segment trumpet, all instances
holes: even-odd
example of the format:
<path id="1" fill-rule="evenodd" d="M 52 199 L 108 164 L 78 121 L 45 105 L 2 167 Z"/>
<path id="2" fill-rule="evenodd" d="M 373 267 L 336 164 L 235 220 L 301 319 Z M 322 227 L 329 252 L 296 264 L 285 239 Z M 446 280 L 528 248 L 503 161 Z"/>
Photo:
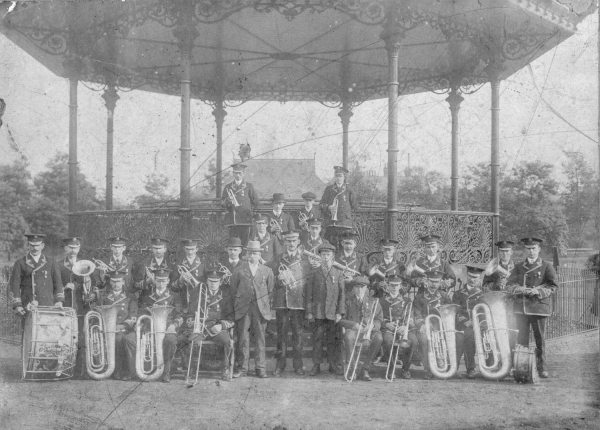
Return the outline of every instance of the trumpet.
<path id="1" fill-rule="evenodd" d="M 458 369 L 458 365 L 456 353 L 455 328 L 455 319 L 457 311 L 461 306 L 452 304 L 442 305 L 437 308 L 440 316 L 433 314 L 427 316 L 425 320 L 426 334 L 428 342 L 428 360 L 431 372 L 437 377 L 441 379 L 447 379 L 452 377 Z M 437 329 L 432 321 L 437 320 Z"/>
<path id="2" fill-rule="evenodd" d="M 370 345 L 371 341 L 371 335 L 375 315 L 379 301 L 379 299 L 375 299 L 371 313 L 366 321 L 365 320 L 366 315 L 363 315 L 359 330 L 356 334 L 353 350 L 350 356 L 344 376 L 347 382 L 352 382 L 356 377 L 356 371 L 359 363 L 363 345 Z M 352 367 L 352 373 L 349 372 Z"/>
<path id="3" fill-rule="evenodd" d="M 178 265 L 178 271 L 182 278 L 186 281 L 190 283 L 194 286 L 198 285 L 199 281 L 193 276 L 187 267 L 180 265 Z"/>
<path id="4" fill-rule="evenodd" d="M 228 188 L 227 190 L 229 198 L 234 207 L 238 207 L 242 205 L 238 202 L 234 192 L 233 192 L 231 188 Z"/>
<path id="5" fill-rule="evenodd" d="M 386 380 L 391 383 L 394 380 L 398 357 L 400 349 L 407 349 L 411 347 L 410 341 L 408 339 L 409 326 L 412 310 L 412 302 L 410 302 L 404 313 L 401 325 L 399 320 L 396 321 L 393 337 L 392 351 L 390 349 L 386 375 Z M 400 326 L 404 326 L 405 328 L 402 338 L 396 342 L 397 333 Z M 394 346 L 396 346 L 396 354 L 392 354 Z M 392 366 L 391 374 L 389 374 L 390 370 Z M 392 358 L 393 360 L 393 367 L 392 364 Z"/>
<path id="6" fill-rule="evenodd" d="M 219 264 L 218 262 L 219 266 L 218 272 L 223 274 L 222 282 L 225 284 L 229 284 L 232 274 L 230 270 L 227 267 L 220 263 Z"/>
<path id="7" fill-rule="evenodd" d="M 100 260 L 96 259 L 92 259 L 93 263 L 95 263 L 96 267 L 100 270 L 101 270 L 105 272 L 115 272 L 116 270 L 114 267 L 107 264 Z"/>

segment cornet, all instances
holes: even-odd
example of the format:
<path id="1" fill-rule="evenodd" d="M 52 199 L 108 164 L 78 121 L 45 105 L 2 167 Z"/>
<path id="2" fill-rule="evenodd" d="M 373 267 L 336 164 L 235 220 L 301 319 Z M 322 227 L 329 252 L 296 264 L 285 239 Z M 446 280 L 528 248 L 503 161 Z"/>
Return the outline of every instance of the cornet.
<path id="1" fill-rule="evenodd" d="M 334 221 L 338 221 L 337 217 L 338 205 L 338 200 L 337 196 L 333 199 L 332 206 L 331 204 L 332 208 L 330 209 L 331 215 L 331 220 Z"/>
<path id="2" fill-rule="evenodd" d="M 187 267 L 180 265 L 178 265 L 178 271 L 181 276 L 185 281 L 189 282 L 194 286 L 196 286 L 199 282 L 191 273 Z"/>
<path id="3" fill-rule="evenodd" d="M 308 256 L 312 266 L 313 265 L 317 267 L 322 265 L 322 261 L 319 255 L 318 255 L 306 250 L 302 250 L 302 254 Z"/>
<path id="4" fill-rule="evenodd" d="M 92 259 L 98 269 L 103 271 L 106 272 L 114 272 L 117 270 L 112 266 L 108 265 L 102 261 L 97 259 Z"/>
<path id="5" fill-rule="evenodd" d="M 300 212 L 298 217 L 299 221 L 299 223 L 305 231 L 309 231 L 309 228 L 307 223 L 305 222 L 308 220 L 308 216 L 305 213 L 301 212 Z"/>
<path id="6" fill-rule="evenodd" d="M 343 275 L 346 280 L 350 281 L 355 276 L 360 276 L 361 274 L 360 272 L 343 265 L 339 263 L 334 261 L 332 265 L 337 268 L 343 271 Z"/>
<path id="7" fill-rule="evenodd" d="M 232 188 L 228 188 L 227 190 L 229 198 L 234 207 L 238 207 L 242 205 L 238 202 L 234 192 L 230 189 Z"/>
<path id="8" fill-rule="evenodd" d="M 276 236 L 281 240 L 282 239 L 281 234 L 281 227 L 277 220 L 272 218 L 271 218 L 269 222 L 269 225 L 271 229 L 271 232 L 275 231 Z"/>

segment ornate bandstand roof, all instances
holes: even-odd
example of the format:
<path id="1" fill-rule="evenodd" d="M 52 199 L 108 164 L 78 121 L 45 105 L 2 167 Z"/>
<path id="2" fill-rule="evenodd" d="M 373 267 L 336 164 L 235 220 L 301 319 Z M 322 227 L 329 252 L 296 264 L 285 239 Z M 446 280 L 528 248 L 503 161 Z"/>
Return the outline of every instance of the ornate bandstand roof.
<path id="1" fill-rule="evenodd" d="M 384 29 L 400 32 L 399 77 L 401 94 L 444 90 L 453 85 L 461 85 L 466 89 L 489 81 L 489 65 L 495 65 L 500 78 L 504 79 L 573 34 L 578 23 L 595 9 L 595 2 L 588 0 L 472 0 L 450 1 L 423 0 L 205 0 L 71 1 L 54 0 L 42 2 L 19 2 L 11 12 L 4 14 L 10 3 L 3 7 L 0 31 L 59 77 L 77 76 L 82 81 L 102 86 L 110 84 L 125 90 L 136 89 L 174 95 L 180 95 L 180 52 L 187 46 L 191 55 L 192 97 L 209 101 L 277 100 L 282 101 L 314 100 L 334 107 L 344 101 L 354 104 L 387 96 L 388 66 L 386 46 L 382 36 Z"/>

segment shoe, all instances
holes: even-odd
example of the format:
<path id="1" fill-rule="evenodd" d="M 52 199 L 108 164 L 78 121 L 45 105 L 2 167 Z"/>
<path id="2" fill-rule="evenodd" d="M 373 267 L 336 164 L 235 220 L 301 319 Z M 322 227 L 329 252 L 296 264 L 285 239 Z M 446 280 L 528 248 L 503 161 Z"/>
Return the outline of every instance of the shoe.
<path id="1" fill-rule="evenodd" d="M 224 381 L 231 381 L 231 378 L 229 370 L 224 370 L 221 375 L 221 379 Z"/>
<path id="2" fill-rule="evenodd" d="M 242 371 L 237 371 L 233 373 L 232 377 L 235 378 L 247 377 L 247 373 Z"/>
<path id="3" fill-rule="evenodd" d="M 427 380 L 431 380 L 433 378 L 433 374 L 429 371 L 427 371 L 424 376 L 423 379 Z"/>
<path id="4" fill-rule="evenodd" d="M 264 378 L 262 379 L 268 378 L 266 371 L 262 370 L 264 371 L 258 371 L 256 372 L 256 376 L 259 378 Z"/>
<path id="5" fill-rule="evenodd" d="M 339 376 L 343 376 L 344 374 L 344 370 L 342 366 L 336 366 L 335 374 Z"/>
<path id="6" fill-rule="evenodd" d="M 113 379 L 117 380 L 121 380 L 122 378 L 121 374 L 119 373 L 113 373 Z"/>
<path id="7" fill-rule="evenodd" d="M 373 363 L 373 364 L 377 364 L 382 361 L 382 357 L 380 356 L 378 356 L 374 358 Z"/>
<path id="8" fill-rule="evenodd" d="M 418 367 L 422 367 L 423 365 L 422 361 L 420 360 L 414 360 L 413 362 L 412 360 L 412 365 Z"/>
<path id="9" fill-rule="evenodd" d="M 304 372 L 303 368 L 299 368 L 295 370 L 295 373 L 300 376 L 304 376 L 305 374 L 305 370 Z"/>
<path id="10" fill-rule="evenodd" d="M 407 370 L 403 370 L 401 373 L 401 378 L 404 379 L 411 379 L 411 375 L 409 371 Z"/>
<path id="11" fill-rule="evenodd" d="M 372 379 L 369 374 L 368 371 L 364 370 L 361 375 L 361 379 L 365 381 L 372 381 Z"/>
<path id="12" fill-rule="evenodd" d="M 276 367 L 276 369 L 274 371 L 273 376 L 276 377 L 281 377 L 282 375 L 282 369 L 278 367 Z"/>
<path id="13" fill-rule="evenodd" d="M 121 377 L 121 380 L 124 381 L 131 381 L 132 379 L 131 375 L 125 375 Z"/>
<path id="14" fill-rule="evenodd" d="M 471 369 L 467 371 L 466 377 L 469 379 L 475 379 L 476 377 L 476 371 L 473 369 Z"/>
<path id="15" fill-rule="evenodd" d="M 314 364 L 309 374 L 311 376 L 315 376 L 322 373 L 321 372 L 320 364 Z M 330 372 L 331 370 L 331 365 L 330 367 Z"/>
<path id="16" fill-rule="evenodd" d="M 166 372 L 163 376 L 162 382 L 163 381 L 165 383 L 170 383 L 171 379 L 171 376 L 169 372 Z"/>
<path id="17" fill-rule="evenodd" d="M 549 378 L 549 373 L 547 371 L 543 370 L 541 371 L 539 371 L 539 377 L 545 379 Z"/>

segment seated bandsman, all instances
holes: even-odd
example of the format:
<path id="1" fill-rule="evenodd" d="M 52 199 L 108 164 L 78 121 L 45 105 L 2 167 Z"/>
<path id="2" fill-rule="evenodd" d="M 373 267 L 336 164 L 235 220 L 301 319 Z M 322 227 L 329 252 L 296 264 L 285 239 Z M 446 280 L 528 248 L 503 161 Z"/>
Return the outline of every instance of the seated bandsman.
<path id="1" fill-rule="evenodd" d="M 299 248 L 302 253 L 305 250 L 313 254 L 318 254 L 317 250 L 321 245 L 325 244 L 329 244 L 329 242 L 321 237 L 320 235 L 322 227 L 322 220 L 313 218 L 307 220 L 306 224 L 308 227 L 309 232 L 309 236 L 302 241 L 302 233 L 301 236 L 301 242 Z M 322 265 L 320 259 L 309 258 L 310 263 L 313 268 L 318 268 Z M 334 249 L 335 252 L 335 246 Z"/>
<path id="2" fill-rule="evenodd" d="M 290 231 L 295 229 L 293 217 L 287 213 L 283 212 L 283 208 L 286 204 L 284 193 L 274 193 L 272 199 L 272 211 L 268 213 L 269 222 L 268 231 L 275 236 L 280 242 L 284 242 L 281 234 L 285 231 Z"/>
<path id="3" fill-rule="evenodd" d="M 167 287 L 169 283 L 171 269 L 158 269 L 153 272 L 155 285 L 155 290 L 150 296 L 145 296 L 140 306 L 140 313 L 150 314 L 148 309 L 154 306 L 173 306 L 174 308 L 169 314 L 167 324 L 167 328 L 163 343 L 163 357 L 164 361 L 163 382 L 169 383 L 171 378 L 170 372 L 171 370 L 171 365 L 176 352 L 177 340 L 177 336 L 176 332 L 177 328 L 183 324 L 182 309 L 181 300 L 179 294 L 170 291 Z"/>
<path id="4" fill-rule="evenodd" d="M 369 371 L 376 353 L 380 350 L 382 342 L 381 325 L 383 321 L 383 314 L 379 300 L 370 296 L 368 286 L 369 282 L 367 278 L 363 276 L 358 276 L 351 281 L 352 291 L 345 299 L 346 314 L 340 322 L 340 325 L 345 329 L 344 338 L 344 348 L 347 361 L 351 357 L 356 338 L 361 333 L 366 334 L 370 332 L 370 344 L 362 365 L 357 371 L 360 378 L 366 381 L 371 381 Z"/>
<path id="5" fill-rule="evenodd" d="M 382 297 L 385 293 L 386 286 L 390 277 L 395 277 L 403 275 L 405 272 L 405 267 L 394 254 L 399 243 L 397 240 L 389 239 L 382 239 L 380 242 L 380 246 L 382 250 L 382 257 L 380 261 L 369 268 L 368 273 L 371 285 L 371 289 L 375 291 L 375 297 Z M 408 291 L 404 288 L 402 295 L 406 294 Z"/>
<path id="6" fill-rule="evenodd" d="M 313 347 L 312 352 L 313 366 L 309 375 L 314 376 L 321 373 L 321 364 L 323 360 L 323 345 L 327 347 L 327 357 L 330 372 L 342 375 L 344 371 L 340 365 L 340 355 L 339 328 L 337 324 L 345 313 L 345 295 L 344 280 L 342 271 L 332 266 L 335 251 L 335 247 L 328 243 L 324 243 L 319 246 L 317 251 L 321 258 L 322 266 L 313 269 L 306 290 L 306 318 L 313 326 Z"/>
<path id="7" fill-rule="evenodd" d="M 254 220 L 256 231 L 256 235 L 254 239 L 260 242 L 260 245 L 263 251 L 261 253 L 260 264 L 267 264 L 272 261 L 274 257 L 282 253 L 284 248 L 276 238 L 272 234 L 267 231 L 267 225 L 269 221 L 268 217 L 259 213 Z"/>
<path id="8" fill-rule="evenodd" d="M 465 286 L 459 290 L 455 292 L 452 298 L 453 302 L 461 307 L 457 313 L 456 334 L 457 360 L 458 366 L 464 352 L 464 359 L 467 372 L 467 378 L 472 379 L 476 377 L 475 364 L 475 355 L 476 351 L 475 342 L 475 338 L 472 321 L 472 311 L 474 306 L 479 303 L 482 292 L 481 287 L 481 275 L 484 269 L 474 266 L 467 265 L 467 282 Z"/>
<path id="9" fill-rule="evenodd" d="M 422 292 L 417 294 L 413 302 L 415 324 L 418 330 L 417 336 L 419 344 L 420 353 L 423 358 L 423 364 L 425 371 L 424 379 L 431 379 L 433 375 L 430 370 L 430 364 L 428 358 L 428 342 L 426 332 L 425 320 L 427 316 L 432 314 L 439 315 L 436 308 L 441 305 L 452 304 L 452 301 L 446 292 L 440 290 L 440 286 L 444 273 L 440 271 L 433 271 L 431 272 L 425 272 L 426 289 Z"/>
<path id="10" fill-rule="evenodd" d="M 346 296 L 350 295 L 348 289 L 352 288 L 349 283 L 356 275 L 358 277 L 357 272 L 361 275 L 366 274 L 368 267 L 367 261 L 365 256 L 355 251 L 357 243 L 356 240 L 357 234 L 352 230 L 341 235 L 343 249 L 336 254 L 335 261 L 340 264 L 351 270 L 352 271 L 345 271 L 344 273 L 346 284 Z"/>
<path id="11" fill-rule="evenodd" d="M 196 284 L 203 281 L 204 267 L 197 253 L 198 250 L 196 241 L 191 239 L 183 239 L 181 242 L 185 254 L 183 258 L 177 262 L 173 271 L 171 272 L 170 287 L 171 291 L 178 293 L 180 296 L 184 313 L 191 312 L 195 310 L 189 306 L 192 290 L 197 289 Z"/>
<path id="12" fill-rule="evenodd" d="M 308 239 L 310 230 L 307 221 L 313 219 L 321 218 L 321 212 L 319 208 L 313 204 L 316 199 L 316 195 L 311 192 L 306 192 L 301 196 L 304 201 L 304 206 L 299 210 L 294 219 L 295 223 L 301 231 L 300 238 L 302 242 Z"/>
<path id="13" fill-rule="evenodd" d="M 103 305 L 116 305 L 118 310 L 117 315 L 115 339 L 115 371 L 113 375 L 113 379 L 120 379 L 126 381 L 131 380 L 135 375 L 136 335 L 135 328 L 138 306 L 137 298 L 131 293 L 127 294 L 124 289 L 125 279 L 125 274 L 122 272 L 112 272 L 109 274 L 110 284 L 110 290 L 102 302 Z"/>
<path id="14" fill-rule="evenodd" d="M 415 266 L 410 275 L 414 287 L 418 289 L 417 293 L 423 292 L 426 288 L 425 272 L 430 271 L 438 271 L 442 273 L 440 288 L 443 291 L 449 292 L 454 286 L 456 282 L 456 276 L 448 262 L 441 259 L 439 252 L 439 245 L 440 237 L 436 235 L 428 235 L 421 237 L 426 253 L 426 257 L 420 257 L 416 262 Z"/>
<path id="15" fill-rule="evenodd" d="M 222 284 L 229 286 L 233 272 L 242 262 L 240 255 L 242 251 L 242 243 L 240 238 L 236 237 L 230 237 L 226 245 L 227 258 L 221 259 L 220 262 L 221 267 L 220 267 L 219 271 L 223 273 L 223 277 Z"/>
<path id="16" fill-rule="evenodd" d="M 398 354 L 402 361 L 402 367 L 401 378 L 406 379 L 410 379 L 411 375 L 409 371 L 412 359 L 413 351 L 418 344 L 413 315 L 414 311 L 409 309 L 410 299 L 401 292 L 407 292 L 407 287 L 402 285 L 407 281 L 398 276 L 393 276 L 388 279 L 387 287 L 387 291 L 381 299 L 380 302 L 382 309 L 384 321 L 381 328 L 383 339 L 384 360 L 389 359 L 390 355 L 394 361 L 393 342 L 403 338 L 408 324 L 408 334 L 407 339 L 410 346 L 407 348 L 402 348 Z M 393 361 L 390 361 L 391 366 L 386 370 L 389 375 L 393 367 Z M 394 333 L 397 334 L 394 340 Z"/>
<path id="17" fill-rule="evenodd" d="M 139 292 L 138 303 L 142 303 L 145 297 L 151 295 L 155 284 L 153 273 L 154 270 L 164 269 L 168 269 L 169 265 L 167 262 L 166 254 L 168 241 L 161 238 L 150 238 L 152 256 L 148 256 L 139 262 L 134 264 L 133 269 L 133 278 L 135 290 Z"/>
<path id="18" fill-rule="evenodd" d="M 104 288 L 110 284 L 110 272 L 124 272 L 124 279 L 125 283 L 124 288 L 127 294 L 132 293 L 138 293 L 134 287 L 133 270 L 134 260 L 125 255 L 127 239 L 123 237 L 112 237 L 107 239 L 110 244 L 110 257 L 106 259 L 94 260 L 96 264 L 97 270 L 95 275 L 97 280 L 96 284 L 98 288 Z"/>
<path id="19" fill-rule="evenodd" d="M 200 301 L 197 289 L 191 297 L 189 315 L 194 317 L 199 311 L 199 321 L 204 320 L 205 329 L 202 334 L 193 334 L 193 322 L 191 333 L 188 325 L 179 331 L 178 344 L 182 351 L 182 357 L 184 361 L 184 367 L 188 366 L 191 350 L 190 345 L 192 341 L 197 342 L 201 339 L 212 341 L 223 346 L 224 352 L 222 366 L 222 380 L 230 381 L 229 361 L 233 346 L 232 339 L 227 331 L 234 326 L 234 319 L 233 300 L 229 287 L 221 285 L 222 275 L 212 267 L 205 273 L 206 285 L 201 286 L 203 293 Z M 206 308 L 206 314 L 203 313 Z"/>
<path id="20" fill-rule="evenodd" d="M 514 293 L 513 310 L 518 331 L 518 343 L 527 346 L 529 342 L 529 334 L 532 329 L 536 345 L 538 374 L 542 378 L 548 378 L 549 374 L 546 369 L 545 340 L 546 319 L 551 313 L 550 297 L 558 288 L 556 272 L 552 264 L 541 259 L 539 255 L 541 249 L 542 239 L 532 237 L 521 239 L 527 251 L 527 259 L 522 263 L 516 264 L 514 269 L 507 281 L 507 291 Z"/>
<path id="21" fill-rule="evenodd" d="M 502 291 L 506 290 L 506 284 L 507 280 L 514 268 L 514 263 L 511 259 L 513 251 L 514 242 L 508 241 L 500 241 L 495 244 L 498 249 L 498 267 L 493 273 L 484 275 L 482 289 L 484 292 L 493 291 Z"/>

